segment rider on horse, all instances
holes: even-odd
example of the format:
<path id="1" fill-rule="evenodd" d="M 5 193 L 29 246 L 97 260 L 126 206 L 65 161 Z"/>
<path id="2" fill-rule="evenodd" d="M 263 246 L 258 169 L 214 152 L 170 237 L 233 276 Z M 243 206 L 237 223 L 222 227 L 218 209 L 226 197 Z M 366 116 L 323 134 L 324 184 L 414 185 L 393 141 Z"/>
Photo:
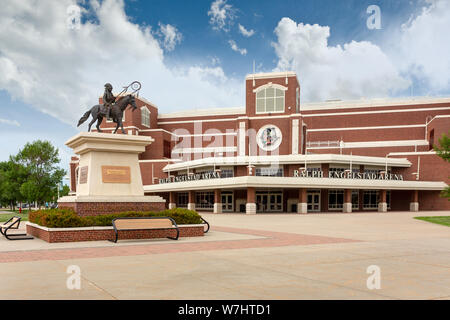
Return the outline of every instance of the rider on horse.
<path id="1" fill-rule="evenodd" d="M 104 85 L 105 89 L 103 97 L 103 104 L 106 108 L 106 114 L 107 118 L 110 118 L 111 114 L 111 112 L 112 104 L 115 102 L 116 98 L 113 94 L 112 91 L 113 88 L 111 84 L 109 83 L 107 83 Z"/>

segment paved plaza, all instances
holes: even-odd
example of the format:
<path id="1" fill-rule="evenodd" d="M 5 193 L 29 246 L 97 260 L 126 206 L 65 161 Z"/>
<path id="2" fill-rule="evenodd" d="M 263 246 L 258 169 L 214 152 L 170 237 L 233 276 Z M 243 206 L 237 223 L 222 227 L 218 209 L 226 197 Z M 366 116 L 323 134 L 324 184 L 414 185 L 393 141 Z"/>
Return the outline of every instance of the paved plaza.
<path id="1" fill-rule="evenodd" d="M 0 276 L 3 280 L 0 299 L 450 299 L 450 227 L 413 219 L 414 216 L 450 215 L 450 212 L 382 212 L 344 214 L 260 214 L 256 215 L 234 214 L 201 214 L 212 225 L 205 237 L 185 238 L 175 241 L 165 239 L 120 241 L 116 244 L 105 241 L 49 244 L 39 239 L 20 241 L 10 241 L 0 237 Z M 81 289 L 68 290 L 66 282 L 69 276 L 66 269 L 72 265 L 78 266 L 81 273 Z M 367 286 L 367 268 L 374 265 L 379 267 L 381 288 L 369 290 Z"/>

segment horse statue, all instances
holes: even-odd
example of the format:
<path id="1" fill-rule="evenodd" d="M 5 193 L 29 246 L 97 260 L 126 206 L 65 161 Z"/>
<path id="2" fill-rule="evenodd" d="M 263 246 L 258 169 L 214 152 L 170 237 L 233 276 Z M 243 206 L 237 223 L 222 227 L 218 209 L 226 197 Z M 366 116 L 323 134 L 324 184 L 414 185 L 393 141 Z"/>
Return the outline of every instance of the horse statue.
<path id="1" fill-rule="evenodd" d="M 124 96 L 120 96 L 112 107 L 111 110 L 111 115 L 113 119 L 114 123 L 117 123 L 116 127 L 113 133 L 115 134 L 120 126 L 124 135 L 125 133 L 122 121 L 123 117 L 123 113 L 126 108 L 131 104 L 133 112 L 137 108 L 134 95 L 133 94 L 129 94 Z M 86 121 L 89 117 L 89 115 L 92 115 L 92 120 L 89 124 L 88 128 L 88 132 L 90 132 L 92 124 L 97 121 L 96 127 L 99 133 L 103 131 L 100 128 L 100 124 L 102 123 L 103 119 L 106 115 L 106 108 L 102 105 L 98 104 L 94 106 L 81 117 L 78 123 L 77 127 Z"/>

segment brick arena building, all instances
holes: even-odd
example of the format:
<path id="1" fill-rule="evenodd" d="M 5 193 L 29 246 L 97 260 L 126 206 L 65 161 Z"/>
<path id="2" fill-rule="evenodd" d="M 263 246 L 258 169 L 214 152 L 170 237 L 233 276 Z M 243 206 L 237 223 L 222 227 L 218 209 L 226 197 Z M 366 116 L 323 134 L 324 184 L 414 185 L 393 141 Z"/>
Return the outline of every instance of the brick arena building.
<path id="1" fill-rule="evenodd" d="M 145 194 L 165 197 L 167 207 L 186 207 L 192 209 L 220 212 L 264 213 L 289 212 L 297 213 L 408 210 L 450 210 L 450 202 L 439 195 L 449 182 L 450 165 L 436 155 L 432 147 L 450 127 L 450 98 L 427 98 L 345 101 L 336 100 L 319 103 L 300 103 L 300 83 L 294 72 L 252 74 L 246 77 L 246 107 L 240 108 L 194 110 L 159 115 L 157 106 L 142 98 L 136 99 L 139 110 L 126 109 L 124 124 L 127 134 L 151 136 L 155 141 L 139 157 Z M 77 170 L 77 158 L 73 156 L 71 164 L 72 190 L 76 190 Z M 102 131 L 111 132 L 116 125 L 108 120 L 101 125 Z"/>

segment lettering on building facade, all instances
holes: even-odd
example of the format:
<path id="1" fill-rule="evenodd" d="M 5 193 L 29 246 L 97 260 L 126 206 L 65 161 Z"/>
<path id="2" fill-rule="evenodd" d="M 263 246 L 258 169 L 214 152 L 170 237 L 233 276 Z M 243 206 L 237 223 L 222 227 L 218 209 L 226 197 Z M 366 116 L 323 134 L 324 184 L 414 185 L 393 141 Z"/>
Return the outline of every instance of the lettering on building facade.
<path id="1" fill-rule="evenodd" d="M 403 180 L 403 176 L 400 174 L 369 173 L 353 172 L 344 171 L 342 172 L 335 171 L 330 171 L 328 178 L 345 179 L 355 179 L 378 180 Z M 320 178 L 324 178 L 323 171 L 319 170 L 305 171 L 294 170 L 293 175 L 295 177 Z"/>

